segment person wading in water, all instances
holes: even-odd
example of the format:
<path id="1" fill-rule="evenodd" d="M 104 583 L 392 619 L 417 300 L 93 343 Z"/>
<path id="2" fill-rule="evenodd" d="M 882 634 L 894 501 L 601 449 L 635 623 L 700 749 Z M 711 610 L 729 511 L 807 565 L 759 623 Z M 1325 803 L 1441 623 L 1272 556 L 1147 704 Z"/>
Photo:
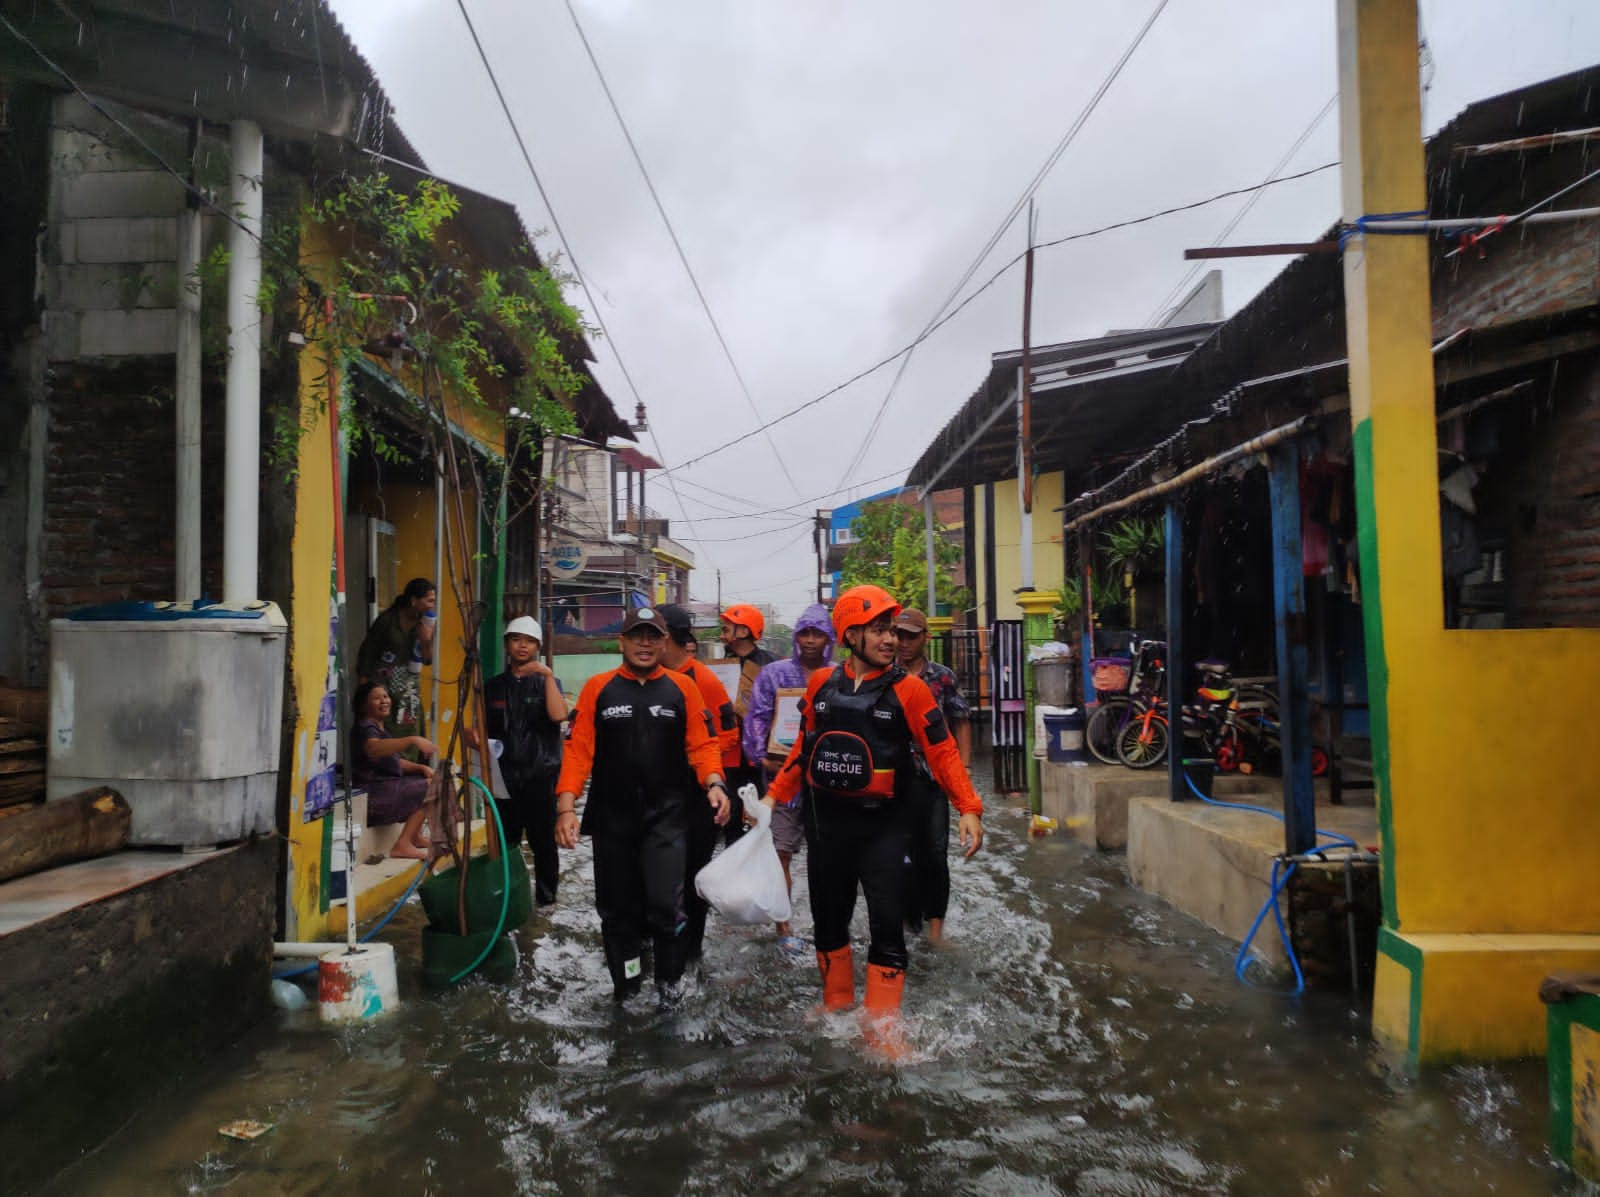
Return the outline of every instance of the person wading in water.
<path id="1" fill-rule="evenodd" d="M 832 615 L 836 636 L 851 655 L 843 665 L 810 676 L 802 710 L 802 732 L 769 789 L 768 802 L 790 804 L 804 791 L 810 900 L 825 1009 L 848 1009 L 855 1001 L 850 925 L 858 889 L 866 896 L 870 931 L 864 1002 L 870 1046 L 893 1058 L 903 1050 L 898 1021 L 908 960 L 904 935 L 905 862 L 910 851 L 913 804 L 905 799 L 915 748 L 920 750 L 932 773 L 960 815 L 960 839 L 968 858 L 981 848 L 983 804 L 961 763 L 957 746 L 926 683 L 907 675 L 896 662 L 892 621 L 901 607 L 887 592 L 869 584 L 847 590 L 836 600 Z"/>
<path id="2" fill-rule="evenodd" d="M 619 1003 L 639 992 L 643 982 L 642 952 L 647 939 L 653 944 L 654 976 L 660 1004 L 677 1005 L 685 965 L 686 885 L 690 828 L 696 802 L 709 804 L 716 825 L 728 821 L 729 802 L 716 741 L 710 736 L 706 710 L 697 688 L 687 677 L 667 670 L 659 663 L 667 625 L 654 608 L 638 608 L 626 614 L 621 637 L 623 665 L 590 679 L 582 689 L 557 787 L 556 841 L 562 848 L 575 849 L 580 833 L 592 836 L 595 897 L 606 963 Z M 575 802 L 593 773 L 581 824 Z"/>

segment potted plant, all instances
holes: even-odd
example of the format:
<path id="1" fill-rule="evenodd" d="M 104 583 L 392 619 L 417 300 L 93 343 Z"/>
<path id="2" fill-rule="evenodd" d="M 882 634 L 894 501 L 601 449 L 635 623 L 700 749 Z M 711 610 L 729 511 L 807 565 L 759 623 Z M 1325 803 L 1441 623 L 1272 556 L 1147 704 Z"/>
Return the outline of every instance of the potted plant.
<path id="1" fill-rule="evenodd" d="M 1057 604 L 1053 612 L 1054 630 L 1057 639 L 1066 643 L 1072 643 L 1076 636 L 1083 609 L 1082 581 L 1072 577 L 1058 588 Z"/>
<path id="2" fill-rule="evenodd" d="M 1106 557 L 1113 569 L 1120 571 L 1122 586 L 1128 600 L 1130 627 L 1137 623 L 1137 588 L 1141 572 L 1148 573 L 1161 558 L 1164 547 L 1164 528 L 1158 520 L 1130 517 L 1124 519 L 1101 535 Z"/>

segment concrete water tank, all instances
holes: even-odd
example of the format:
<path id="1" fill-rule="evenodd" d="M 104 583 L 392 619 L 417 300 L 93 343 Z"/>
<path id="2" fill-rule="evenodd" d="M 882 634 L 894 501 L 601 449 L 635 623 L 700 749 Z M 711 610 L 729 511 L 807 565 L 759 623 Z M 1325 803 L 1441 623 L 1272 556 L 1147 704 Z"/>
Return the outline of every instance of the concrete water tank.
<path id="1" fill-rule="evenodd" d="M 287 632 L 286 622 L 275 603 L 235 610 L 168 604 L 120 603 L 89 609 L 52 622 L 47 798 L 62 798 L 92 786 L 109 785 L 124 795 L 132 811 L 131 844 L 197 847 L 235 840 L 274 828 Z"/>

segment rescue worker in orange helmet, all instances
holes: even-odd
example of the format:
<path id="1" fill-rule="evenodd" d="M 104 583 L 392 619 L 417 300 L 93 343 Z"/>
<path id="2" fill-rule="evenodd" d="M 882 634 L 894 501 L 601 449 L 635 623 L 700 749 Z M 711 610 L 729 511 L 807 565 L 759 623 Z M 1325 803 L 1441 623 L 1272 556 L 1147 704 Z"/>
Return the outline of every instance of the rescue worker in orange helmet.
<path id="1" fill-rule="evenodd" d="M 849 933 L 858 887 L 866 897 L 870 930 L 864 1005 L 877 1046 L 893 1054 L 899 1041 L 891 1023 L 901 1005 L 908 958 L 904 939 L 905 865 L 912 837 L 912 804 L 902 794 L 915 766 L 912 749 L 917 748 L 960 816 L 959 835 L 968 858 L 982 846 L 982 802 L 960 761 L 958 747 L 928 686 L 898 665 L 892 621 L 901 606 L 883 589 L 865 584 L 843 592 L 832 608 L 838 643 L 851 653 L 843 665 L 811 674 L 803 703 L 802 732 L 770 787 L 768 802 L 791 804 L 804 790 L 810 897 L 816 950 L 827 1010 L 848 1009 L 855 1001 L 853 953 Z"/>

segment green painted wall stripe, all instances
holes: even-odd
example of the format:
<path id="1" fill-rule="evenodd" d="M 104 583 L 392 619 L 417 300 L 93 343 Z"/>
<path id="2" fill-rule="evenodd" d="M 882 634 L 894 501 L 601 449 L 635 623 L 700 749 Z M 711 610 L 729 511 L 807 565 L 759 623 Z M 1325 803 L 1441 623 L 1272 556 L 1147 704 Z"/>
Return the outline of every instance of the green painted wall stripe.
<path id="1" fill-rule="evenodd" d="M 1552 1154 L 1560 1161 L 1571 1166 L 1573 1145 L 1571 1031 L 1572 1011 L 1566 1002 L 1551 1004 L 1547 1011 L 1548 1045 L 1547 1057 L 1549 1113 L 1549 1141 Z"/>
<path id="2" fill-rule="evenodd" d="M 1362 606 L 1368 686 L 1369 715 L 1377 805 L 1382 841 L 1380 862 L 1383 926 L 1398 931 L 1400 927 L 1396 885 L 1397 844 L 1394 836 L 1389 717 L 1387 706 L 1389 676 L 1382 613 L 1383 600 L 1378 555 L 1378 528 L 1374 484 L 1371 418 L 1357 422 L 1352 431 Z M 1420 957 L 1413 981 L 1420 975 Z"/>
<path id="3" fill-rule="evenodd" d="M 1410 980 L 1406 1059 L 1406 1069 L 1412 1073 L 1418 1072 L 1420 1064 L 1420 1030 L 1424 958 L 1420 949 L 1402 938 L 1388 927 L 1382 927 L 1379 932 L 1378 951 L 1408 971 Z"/>
<path id="4" fill-rule="evenodd" d="M 330 812 L 320 819 L 322 827 L 319 880 L 319 908 L 321 913 L 326 915 L 330 907 L 332 831 L 333 820 Z"/>

